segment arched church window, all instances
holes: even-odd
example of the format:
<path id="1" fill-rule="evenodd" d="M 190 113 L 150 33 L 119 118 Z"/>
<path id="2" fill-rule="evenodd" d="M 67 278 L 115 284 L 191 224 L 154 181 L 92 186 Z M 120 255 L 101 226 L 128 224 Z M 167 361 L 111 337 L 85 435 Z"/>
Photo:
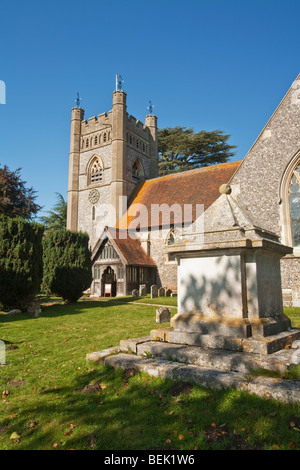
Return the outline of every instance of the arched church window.
<path id="1" fill-rule="evenodd" d="M 103 170 L 102 163 L 100 159 L 100 158 L 95 157 L 90 167 L 90 184 L 93 184 L 98 183 L 102 181 L 103 174 Z"/>
<path id="2" fill-rule="evenodd" d="M 103 141 L 104 142 L 106 142 L 107 138 L 106 132 L 105 134 L 104 132 Z"/>
<path id="3" fill-rule="evenodd" d="M 137 162 L 134 162 L 132 170 L 132 174 L 133 178 L 138 178 L 139 175 L 138 170 L 138 166 Z"/>
<path id="4" fill-rule="evenodd" d="M 289 205 L 290 219 L 291 229 L 292 243 L 294 248 L 300 248 L 300 163 L 292 173 L 289 189 Z"/>
<path id="5" fill-rule="evenodd" d="M 87 137 L 86 144 L 86 148 L 90 147 L 89 146 L 89 140 Z"/>
<path id="6" fill-rule="evenodd" d="M 142 165 L 139 159 L 136 159 L 133 164 L 132 169 L 132 178 L 134 182 L 137 182 L 143 179 L 144 174 Z"/>
<path id="7" fill-rule="evenodd" d="M 97 134 L 95 137 L 94 144 L 97 145 L 98 141 L 98 139 Z"/>
<path id="8" fill-rule="evenodd" d="M 171 229 L 169 233 L 168 240 L 167 238 L 167 243 L 169 246 L 174 244 L 175 242 L 174 233 L 174 229 Z"/>

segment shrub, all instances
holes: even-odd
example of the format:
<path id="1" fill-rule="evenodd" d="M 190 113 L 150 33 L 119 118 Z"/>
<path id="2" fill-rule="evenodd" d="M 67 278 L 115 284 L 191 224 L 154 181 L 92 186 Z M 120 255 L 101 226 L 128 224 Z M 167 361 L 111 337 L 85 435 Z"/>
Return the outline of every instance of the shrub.
<path id="1" fill-rule="evenodd" d="M 48 232 L 43 239 L 43 263 L 44 271 L 42 287 L 44 292 L 54 294 L 63 298 L 66 302 L 71 303 L 76 302 L 81 296 L 86 289 L 90 287 L 92 279 L 91 254 L 88 247 L 88 235 L 80 232 L 72 232 L 68 230 L 54 230 Z"/>
<path id="2" fill-rule="evenodd" d="M 0 301 L 4 309 L 8 309 L 14 307 L 24 307 L 39 291 L 42 278 L 42 247 L 43 227 L 36 223 L 26 221 L 22 218 L 11 218 L 1 215 L 0 218 Z"/>

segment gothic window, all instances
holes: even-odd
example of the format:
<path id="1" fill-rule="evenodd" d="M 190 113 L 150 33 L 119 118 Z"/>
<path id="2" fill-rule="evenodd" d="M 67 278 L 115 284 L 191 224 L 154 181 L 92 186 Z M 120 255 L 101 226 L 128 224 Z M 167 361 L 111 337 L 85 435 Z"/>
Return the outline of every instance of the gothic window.
<path id="1" fill-rule="evenodd" d="M 87 137 L 86 144 L 86 148 L 90 147 L 89 146 L 89 140 Z"/>
<path id="2" fill-rule="evenodd" d="M 167 242 L 167 243 L 169 246 L 174 244 L 175 242 L 174 233 L 174 229 L 171 229 L 171 230 L 168 237 Z"/>
<path id="3" fill-rule="evenodd" d="M 92 209 L 92 219 L 94 222 L 95 218 L 95 206 L 93 206 Z"/>
<path id="4" fill-rule="evenodd" d="M 103 174 L 103 170 L 102 163 L 100 159 L 101 158 L 96 157 L 92 162 L 91 167 L 90 165 L 89 180 L 90 184 L 94 184 L 98 183 L 102 181 Z"/>
<path id="5" fill-rule="evenodd" d="M 105 134 L 104 132 L 103 141 L 104 142 L 106 142 L 107 138 L 106 132 Z"/>
<path id="6" fill-rule="evenodd" d="M 300 164 L 292 173 L 292 176 L 290 181 L 289 192 L 289 205 L 290 219 L 291 229 L 292 243 L 294 248 L 300 248 Z"/>
<path id="7" fill-rule="evenodd" d="M 138 179 L 139 177 L 138 169 L 138 165 L 137 162 L 134 162 L 132 170 L 132 173 L 133 179 Z"/>
<path id="8" fill-rule="evenodd" d="M 118 279 L 124 279 L 124 267 L 122 266 L 118 266 L 117 271 L 117 275 Z"/>
<path id="9" fill-rule="evenodd" d="M 95 267 L 94 270 L 94 280 L 100 280 L 100 269 L 99 267 Z"/>
<path id="10" fill-rule="evenodd" d="M 102 250 L 99 257 L 100 260 L 112 260 L 119 259 L 119 257 L 113 246 L 109 245 L 105 245 L 102 249 Z"/>
<path id="11" fill-rule="evenodd" d="M 96 135 L 95 137 L 94 143 L 96 146 L 98 142 L 98 138 Z"/>
<path id="12" fill-rule="evenodd" d="M 136 159 L 133 164 L 132 169 L 132 178 L 134 182 L 137 182 L 143 179 L 144 174 L 142 165 L 139 159 Z"/>

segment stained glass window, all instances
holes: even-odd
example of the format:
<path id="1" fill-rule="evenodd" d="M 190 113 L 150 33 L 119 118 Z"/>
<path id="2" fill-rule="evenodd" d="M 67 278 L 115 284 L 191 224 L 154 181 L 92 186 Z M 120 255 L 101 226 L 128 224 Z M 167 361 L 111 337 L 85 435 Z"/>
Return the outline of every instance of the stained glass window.
<path id="1" fill-rule="evenodd" d="M 300 247 L 300 164 L 294 171 L 291 180 L 289 191 L 289 204 L 290 208 L 291 228 L 292 235 L 293 247 Z"/>

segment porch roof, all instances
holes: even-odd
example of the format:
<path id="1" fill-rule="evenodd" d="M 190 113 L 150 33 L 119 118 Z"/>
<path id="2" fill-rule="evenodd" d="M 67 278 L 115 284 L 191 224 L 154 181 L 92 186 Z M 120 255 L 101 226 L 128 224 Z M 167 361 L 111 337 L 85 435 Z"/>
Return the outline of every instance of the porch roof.
<path id="1" fill-rule="evenodd" d="M 92 252 L 92 261 L 95 261 L 98 253 L 104 240 L 109 239 L 119 255 L 126 265 L 135 266 L 156 267 L 156 263 L 154 261 L 142 248 L 140 240 L 132 233 L 130 233 L 126 230 L 121 230 L 114 228 L 106 227 L 102 235 L 99 239 L 94 248 Z"/>

